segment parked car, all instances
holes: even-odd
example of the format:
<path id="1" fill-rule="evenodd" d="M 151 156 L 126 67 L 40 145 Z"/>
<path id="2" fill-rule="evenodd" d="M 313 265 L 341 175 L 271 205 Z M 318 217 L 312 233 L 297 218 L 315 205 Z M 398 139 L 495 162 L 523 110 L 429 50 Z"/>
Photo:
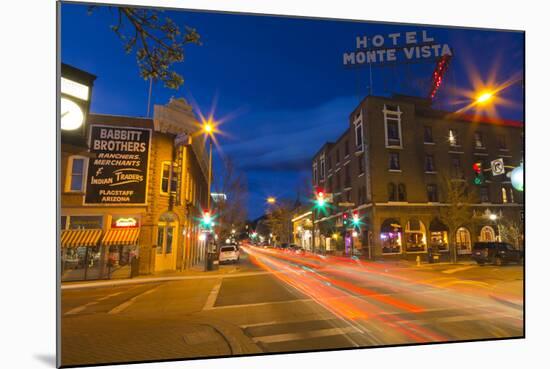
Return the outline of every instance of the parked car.
<path id="1" fill-rule="evenodd" d="M 236 263 L 239 261 L 240 255 L 237 245 L 233 244 L 229 244 L 231 245 L 225 245 L 220 248 L 219 259 L 220 264 L 231 262 Z"/>
<path id="2" fill-rule="evenodd" d="M 472 257 L 479 265 L 483 265 L 487 263 L 498 265 L 502 265 L 511 262 L 523 264 L 524 252 L 514 248 L 511 244 L 502 242 L 476 242 L 473 248 Z"/>

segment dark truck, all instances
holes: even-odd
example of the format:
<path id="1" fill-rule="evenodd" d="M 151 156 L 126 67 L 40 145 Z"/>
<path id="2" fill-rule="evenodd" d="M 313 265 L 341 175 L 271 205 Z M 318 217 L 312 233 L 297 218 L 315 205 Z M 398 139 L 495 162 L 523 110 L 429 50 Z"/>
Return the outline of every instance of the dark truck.
<path id="1" fill-rule="evenodd" d="M 523 264 L 524 252 L 514 248 L 511 244 L 503 242 L 475 242 L 473 250 L 472 257 L 479 265 L 483 265 L 487 263 L 498 265 L 502 265 L 511 262 Z"/>

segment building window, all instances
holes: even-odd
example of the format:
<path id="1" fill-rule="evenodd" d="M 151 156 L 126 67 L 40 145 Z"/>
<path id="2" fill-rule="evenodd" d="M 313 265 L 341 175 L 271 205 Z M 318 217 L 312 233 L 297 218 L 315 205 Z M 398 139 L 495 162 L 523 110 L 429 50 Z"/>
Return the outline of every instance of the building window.
<path id="1" fill-rule="evenodd" d="M 490 202 L 488 186 L 482 186 L 478 188 L 480 189 L 479 190 L 480 202 L 485 203 L 486 203 Z"/>
<path id="2" fill-rule="evenodd" d="M 405 228 L 404 238 L 405 240 L 405 251 L 413 253 L 423 252 L 427 252 L 426 232 L 426 228 L 424 224 L 419 220 L 413 219 L 408 222 Z"/>
<path id="3" fill-rule="evenodd" d="M 460 144 L 457 130 L 453 129 L 450 129 L 449 132 L 449 144 L 452 146 L 459 146 Z"/>
<path id="4" fill-rule="evenodd" d="M 325 157 L 323 153 L 320 158 L 320 178 L 322 181 L 325 177 Z"/>
<path id="5" fill-rule="evenodd" d="M 506 137 L 503 135 L 497 135 L 497 145 L 499 150 L 506 151 L 508 150 L 506 142 Z"/>
<path id="6" fill-rule="evenodd" d="M 170 177 L 170 190 L 173 194 L 174 193 L 177 191 L 178 185 L 178 177 L 179 169 L 176 163 L 173 163 L 171 168 Z"/>
<path id="7" fill-rule="evenodd" d="M 169 162 L 164 162 L 162 163 L 161 182 L 161 193 L 167 194 L 169 192 L 170 186 L 170 181 L 172 169 L 171 168 L 171 163 Z"/>
<path id="8" fill-rule="evenodd" d="M 328 156 L 327 159 L 327 164 L 329 172 L 331 169 L 332 171 L 332 160 L 331 156 Z"/>
<path id="9" fill-rule="evenodd" d="M 314 162 L 313 167 L 313 180 L 315 185 L 319 184 L 318 183 L 318 179 L 317 174 L 318 176 L 317 169 L 317 164 L 318 163 Z"/>
<path id="10" fill-rule="evenodd" d="M 340 173 L 336 173 L 336 185 L 335 192 L 337 192 L 341 191 L 341 173 L 339 172 Z"/>
<path id="11" fill-rule="evenodd" d="M 502 187 L 501 190 L 501 194 L 502 202 L 503 204 L 508 203 L 508 200 L 507 191 L 506 187 Z"/>
<path id="12" fill-rule="evenodd" d="M 340 162 L 340 152 L 339 148 L 336 148 L 336 164 L 339 164 Z"/>
<path id="13" fill-rule="evenodd" d="M 345 169 L 345 180 L 344 178 L 345 183 L 344 184 L 345 188 L 347 188 L 351 187 L 351 181 L 350 170 L 350 166 L 346 166 Z"/>
<path id="14" fill-rule="evenodd" d="M 427 186 L 427 190 L 428 202 L 438 202 L 438 196 L 437 185 L 433 184 L 428 184 Z"/>
<path id="15" fill-rule="evenodd" d="M 389 169 L 392 170 L 400 170 L 400 164 L 399 157 L 399 153 L 397 153 L 391 152 L 389 155 Z"/>
<path id="16" fill-rule="evenodd" d="M 362 155 L 358 157 L 358 171 L 359 175 L 363 174 L 364 172 L 364 155 Z"/>
<path id="17" fill-rule="evenodd" d="M 451 160 L 451 177 L 454 179 L 464 179 L 464 175 L 463 170 L 460 159 L 459 157 L 452 157 Z"/>
<path id="18" fill-rule="evenodd" d="M 398 186 L 398 201 L 402 202 L 406 201 L 406 186 L 402 183 L 401 182 Z"/>
<path id="19" fill-rule="evenodd" d="M 432 131 L 432 127 L 430 126 L 424 126 L 424 143 L 434 143 L 433 138 Z"/>
<path id="20" fill-rule="evenodd" d="M 460 254 L 470 254 L 471 252 L 471 241 L 470 232 L 464 227 L 459 227 L 456 233 L 456 243 L 457 253 Z"/>
<path id="21" fill-rule="evenodd" d="M 401 113 L 399 105 L 398 107 L 384 105 L 384 109 L 383 109 L 385 129 L 386 147 L 395 147 L 402 148 L 402 141 L 401 118 Z"/>
<path id="22" fill-rule="evenodd" d="M 168 254 L 172 253 L 173 233 L 174 229 L 175 228 L 171 226 L 167 226 L 166 229 L 166 236 L 165 253 Z"/>
<path id="23" fill-rule="evenodd" d="M 163 253 L 164 241 L 165 226 L 158 225 L 157 238 L 157 245 L 156 250 L 157 254 L 161 254 Z"/>
<path id="24" fill-rule="evenodd" d="M 485 242 L 494 242 L 496 238 L 495 233 L 493 228 L 489 226 L 485 226 L 481 229 L 480 234 L 480 241 Z"/>
<path id="25" fill-rule="evenodd" d="M 396 187 L 394 183 L 389 183 L 388 186 L 388 201 L 393 202 L 393 201 L 397 201 L 397 196 Z"/>
<path id="26" fill-rule="evenodd" d="M 349 141 L 347 140 L 346 139 L 344 149 L 345 153 L 345 157 L 348 157 L 349 155 Z"/>
<path id="27" fill-rule="evenodd" d="M 509 201 L 510 203 L 514 203 L 514 199 L 513 188 L 510 187 L 509 190 Z"/>
<path id="28" fill-rule="evenodd" d="M 434 158 L 432 154 L 427 154 L 425 157 L 425 171 L 431 173 L 435 172 L 435 169 Z"/>
<path id="29" fill-rule="evenodd" d="M 479 148 L 484 148 L 483 139 L 482 133 L 477 131 L 475 132 L 474 133 L 474 142 L 475 148 L 481 149 Z"/>
<path id="30" fill-rule="evenodd" d="M 361 205 L 365 203 L 366 191 L 366 186 L 361 186 L 358 191 L 358 205 Z"/>
<path id="31" fill-rule="evenodd" d="M 67 191 L 74 192 L 84 192 L 85 176 L 85 171 L 87 162 L 87 158 L 76 156 L 70 156 L 68 164 L 68 168 L 70 168 L 70 172 L 68 176 L 68 183 L 66 187 Z"/>
<path id="32" fill-rule="evenodd" d="M 363 113 L 359 112 L 356 117 L 355 122 L 354 120 L 355 131 L 355 135 L 356 151 L 362 151 L 363 149 L 363 133 L 362 118 L 362 114 Z"/>

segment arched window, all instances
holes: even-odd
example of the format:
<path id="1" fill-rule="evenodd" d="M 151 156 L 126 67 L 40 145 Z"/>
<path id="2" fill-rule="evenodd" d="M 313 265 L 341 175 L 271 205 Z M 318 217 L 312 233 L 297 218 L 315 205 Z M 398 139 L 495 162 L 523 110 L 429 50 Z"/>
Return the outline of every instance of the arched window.
<path id="1" fill-rule="evenodd" d="M 495 241 L 495 234 L 494 229 L 490 226 L 485 226 L 481 229 L 480 236 L 480 241 L 485 242 L 491 242 Z"/>
<path id="2" fill-rule="evenodd" d="M 461 227 L 457 229 L 456 234 L 456 245 L 457 253 L 460 254 L 470 254 L 471 252 L 471 240 L 470 233 L 468 229 L 464 227 Z"/>
<path id="3" fill-rule="evenodd" d="M 398 188 L 398 201 L 406 201 L 406 188 L 405 184 L 401 183 L 399 183 Z"/>
<path id="4" fill-rule="evenodd" d="M 396 193 L 396 187 L 394 183 L 389 183 L 388 186 L 388 201 L 396 201 L 397 198 Z"/>
<path id="5" fill-rule="evenodd" d="M 412 219 L 406 224 L 405 231 L 405 251 L 414 253 L 417 252 L 427 252 L 426 232 L 426 228 L 422 221 L 416 219 Z"/>

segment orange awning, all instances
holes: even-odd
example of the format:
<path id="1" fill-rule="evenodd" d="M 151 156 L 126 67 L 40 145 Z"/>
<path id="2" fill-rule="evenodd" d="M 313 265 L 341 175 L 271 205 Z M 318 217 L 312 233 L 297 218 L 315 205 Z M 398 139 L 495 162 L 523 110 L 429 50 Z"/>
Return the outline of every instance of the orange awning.
<path id="1" fill-rule="evenodd" d="M 81 247 L 96 246 L 99 240 L 102 233 L 102 229 L 74 229 L 70 230 L 62 230 L 61 235 L 61 247 Z"/>
<path id="2" fill-rule="evenodd" d="M 103 245 L 109 246 L 114 245 L 130 245 L 137 244 L 140 232 L 140 228 L 115 228 L 107 231 L 102 241 Z"/>

